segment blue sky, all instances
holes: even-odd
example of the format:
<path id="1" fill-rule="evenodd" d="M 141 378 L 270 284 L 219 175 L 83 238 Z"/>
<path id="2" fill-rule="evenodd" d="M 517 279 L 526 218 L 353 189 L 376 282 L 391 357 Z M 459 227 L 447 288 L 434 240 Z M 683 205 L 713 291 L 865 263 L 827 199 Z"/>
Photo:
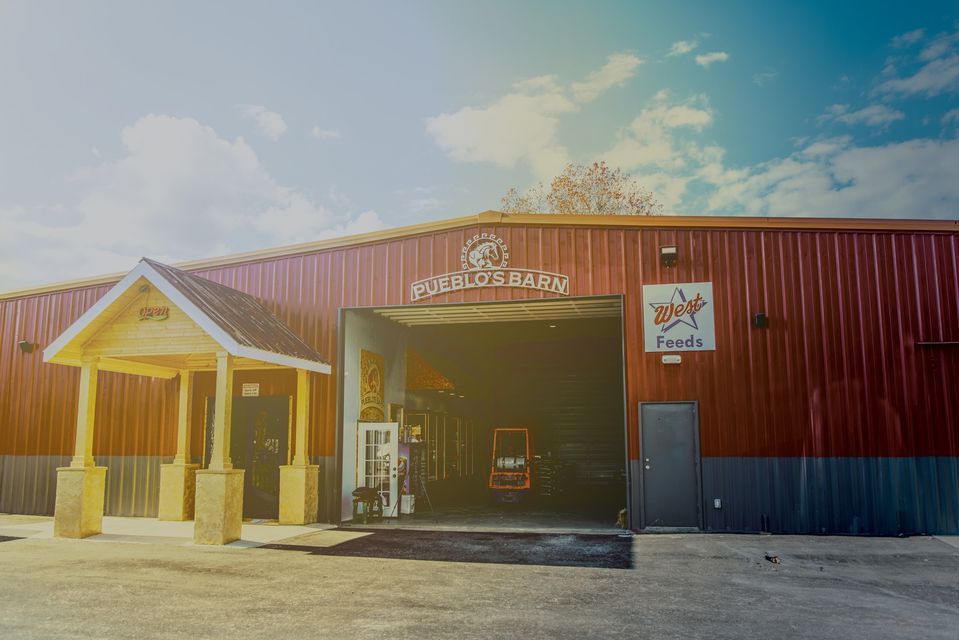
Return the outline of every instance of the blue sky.
<path id="1" fill-rule="evenodd" d="M 566 163 L 605 159 L 639 177 L 673 214 L 959 218 L 959 10 L 954 2 L 893 4 L 877 11 L 874 3 L 666 2 L 660 3 L 568 2 L 248 3 L 0 2 L 0 264 L 0 290 L 129 268 L 142 254 L 173 262 L 475 213 L 496 207 L 509 186 L 524 188 L 557 172 Z"/>

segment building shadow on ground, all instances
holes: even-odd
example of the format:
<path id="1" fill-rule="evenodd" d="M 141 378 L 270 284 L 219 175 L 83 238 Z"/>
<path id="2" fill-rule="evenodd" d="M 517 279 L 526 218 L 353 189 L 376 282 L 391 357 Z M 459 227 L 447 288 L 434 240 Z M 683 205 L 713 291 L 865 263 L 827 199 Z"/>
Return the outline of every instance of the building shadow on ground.
<path id="1" fill-rule="evenodd" d="M 260 549 L 291 550 L 324 556 L 355 557 L 525 565 L 559 566 L 622 569 L 632 568 L 632 536 L 589 534 L 489 532 L 468 532 L 366 529 L 349 527 L 348 531 L 364 535 L 329 546 L 318 547 L 313 545 L 276 543 L 264 545 Z"/>

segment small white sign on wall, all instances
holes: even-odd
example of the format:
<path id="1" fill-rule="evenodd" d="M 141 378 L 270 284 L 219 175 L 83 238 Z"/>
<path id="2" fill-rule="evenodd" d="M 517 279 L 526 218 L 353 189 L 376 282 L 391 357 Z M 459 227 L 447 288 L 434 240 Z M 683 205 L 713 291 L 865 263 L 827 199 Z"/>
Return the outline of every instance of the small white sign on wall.
<path id="1" fill-rule="evenodd" d="M 644 347 L 646 352 L 671 352 L 715 350 L 715 339 L 712 282 L 699 282 L 659 285 L 643 285 L 643 317 Z"/>
<path id="2" fill-rule="evenodd" d="M 242 383 L 242 397 L 259 397 L 260 387 L 260 383 Z"/>

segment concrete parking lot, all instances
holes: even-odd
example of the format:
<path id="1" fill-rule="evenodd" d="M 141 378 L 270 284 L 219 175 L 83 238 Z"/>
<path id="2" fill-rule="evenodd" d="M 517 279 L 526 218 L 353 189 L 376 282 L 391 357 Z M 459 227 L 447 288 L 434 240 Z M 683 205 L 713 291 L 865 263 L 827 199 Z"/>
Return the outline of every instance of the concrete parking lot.
<path id="1" fill-rule="evenodd" d="M 415 638 L 750 638 L 959 638 L 959 540 L 924 537 L 898 539 L 834 537 L 719 535 L 640 535 L 621 543 L 553 533 L 540 538 L 465 537 L 474 561 L 420 559 L 439 546 L 448 559 L 462 532 L 443 532 L 445 544 L 416 544 L 388 531 L 335 530 L 322 527 L 281 529 L 244 528 L 244 543 L 226 547 L 192 546 L 182 522 L 159 532 L 148 521 L 108 524 L 120 532 L 83 540 L 57 540 L 47 537 L 48 519 L 0 516 L 0 605 L 0 638 Z M 614 568 L 549 564 L 549 558 L 575 557 L 577 548 L 594 548 L 617 555 L 624 548 L 629 565 L 606 563 Z M 543 564 L 516 564 L 495 549 L 513 544 L 523 543 L 513 551 L 540 554 Z"/>

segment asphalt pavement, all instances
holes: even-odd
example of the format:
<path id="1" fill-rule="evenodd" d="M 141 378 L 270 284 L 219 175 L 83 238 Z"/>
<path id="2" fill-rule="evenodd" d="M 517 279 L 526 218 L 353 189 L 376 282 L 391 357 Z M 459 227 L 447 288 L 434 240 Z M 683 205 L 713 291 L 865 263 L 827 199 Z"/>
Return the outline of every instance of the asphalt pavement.
<path id="1" fill-rule="evenodd" d="M 0 527 L 5 541 L 0 542 L 0 639 L 155 638 L 559 638 L 959 638 L 959 551 L 954 540 L 701 534 L 640 535 L 617 542 L 561 533 L 523 537 L 519 551 L 530 555 L 521 563 L 474 554 L 511 544 L 509 537 L 456 538 L 455 532 L 419 533 L 328 529 L 298 530 L 292 537 L 243 546 L 201 547 L 170 535 L 151 542 L 148 536 L 71 540 L 16 537 L 17 527 Z M 627 555 L 628 567 L 550 562 L 550 555 L 576 558 L 578 548 L 588 557 L 590 544 Z M 448 557 L 457 544 L 469 545 L 471 557 Z M 446 560 L 427 552 L 440 544 Z"/>

